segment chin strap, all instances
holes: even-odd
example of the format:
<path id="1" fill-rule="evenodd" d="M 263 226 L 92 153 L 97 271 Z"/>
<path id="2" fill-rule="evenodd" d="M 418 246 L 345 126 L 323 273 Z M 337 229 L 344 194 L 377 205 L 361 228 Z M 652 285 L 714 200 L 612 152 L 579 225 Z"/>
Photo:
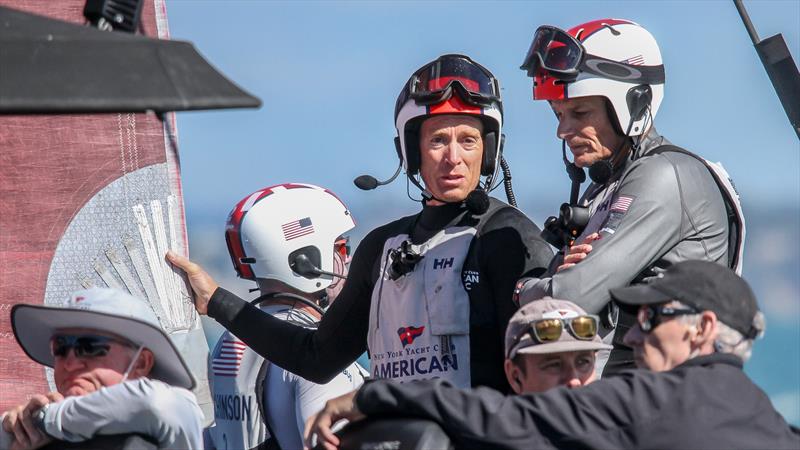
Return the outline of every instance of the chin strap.
<path id="1" fill-rule="evenodd" d="M 324 315 L 325 311 L 321 307 L 311 300 L 296 294 L 284 292 L 271 292 L 263 295 L 250 302 L 252 305 L 257 307 L 263 303 L 268 302 L 277 298 L 286 298 L 294 300 L 315 310 L 321 315 Z"/>
<path id="2" fill-rule="evenodd" d="M 121 381 L 119 382 L 121 383 L 125 382 L 128 378 L 130 373 L 133 369 L 141 353 L 144 348 L 144 345 L 139 345 L 139 346 L 127 368 L 124 373 Z"/>

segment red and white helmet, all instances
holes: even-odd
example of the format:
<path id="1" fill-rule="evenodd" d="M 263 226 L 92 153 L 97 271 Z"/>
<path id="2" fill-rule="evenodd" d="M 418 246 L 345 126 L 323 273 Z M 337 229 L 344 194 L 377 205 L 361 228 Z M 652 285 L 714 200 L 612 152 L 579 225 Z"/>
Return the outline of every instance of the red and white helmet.
<path id="1" fill-rule="evenodd" d="M 395 107 L 395 122 L 397 133 L 395 140 L 398 155 L 409 177 L 417 174 L 420 166 L 419 141 L 419 129 L 425 118 L 435 115 L 456 114 L 475 116 L 484 123 L 484 152 L 481 170 L 481 175 L 493 177 L 499 165 L 502 149 L 502 122 L 503 114 L 499 83 L 490 71 L 466 56 L 455 54 L 446 54 L 423 66 L 412 75 L 399 95 Z"/>
<path id="2" fill-rule="evenodd" d="M 522 68 L 534 79 L 533 100 L 553 100 L 591 96 L 603 96 L 609 100 L 616 116 L 618 129 L 630 136 L 637 136 L 646 132 L 650 125 L 648 121 L 655 117 L 664 96 L 664 69 L 661 55 L 656 39 L 645 29 L 632 21 L 617 19 L 602 19 L 581 24 L 566 31 L 550 26 L 542 26 L 537 29 Z"/>
<path id="3" fill-rule="evenodd" d="M 355 223 L 349 210 L 337 196 L 328 190 L 311 184 L 289 183 L 269 187 L 255 192 L 239 201 L 228 217 L 225 235 L 231 259 L 239 277 L 256 281 L 260 279 L 274 279 L 305 293 L 314 293 L 328 287 L 335 281 L 331 275 L 304 276 L 291 269 L 303 255 L 317 268 L 324 272 L 342 273 L 342 268 L 335 267 L 335 247 L 344 233 L 354 228 Z"/>

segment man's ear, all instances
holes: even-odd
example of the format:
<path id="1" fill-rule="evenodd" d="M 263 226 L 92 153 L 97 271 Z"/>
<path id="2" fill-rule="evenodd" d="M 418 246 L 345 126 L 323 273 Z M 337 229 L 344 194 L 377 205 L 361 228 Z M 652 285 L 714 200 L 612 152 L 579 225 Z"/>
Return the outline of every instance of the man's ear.
<path id="1" fill-rule="evenodd" d="M 522 382 L 522 374 L 520 368 L 509 359 L 505 359 L 504 364 L 504 368 L 507 379 L 514 392 L 517 394 L 522 394 L 523 389 Z"/>
<path id="2" fill-rule="evenodd" d="M 714 340 L 716 339 L 718 332 L 717 324 L 718 320 L 715 313 L 712 311 L 707 310 L 700 313 L 700 322 L 696 328 L 696 332 L 694 340 L 697 347 L 713 346 Z"/>
<path id="3" fill-rule="evenodd" d="M 143 349 L 132 369 L 129 378 L 134 379 L 134 378 L 147 377 L 151 372 L 155 362 L 153 353 L 148 349 Z"/>

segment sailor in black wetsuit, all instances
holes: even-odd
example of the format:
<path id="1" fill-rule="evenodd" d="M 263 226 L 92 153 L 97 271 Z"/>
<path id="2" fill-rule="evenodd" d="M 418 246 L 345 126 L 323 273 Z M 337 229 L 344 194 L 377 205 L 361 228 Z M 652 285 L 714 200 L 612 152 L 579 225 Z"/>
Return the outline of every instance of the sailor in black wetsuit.
<path id="1" fill-rule="evenodd" d="M 544 272 L 553 252 L 539 236 L 540 231 L 521 211 L 484 194 L 492 187 L 502 154 L 502 106 L 498 82 L 489 71 L 463 55 L 445 55 L 417 70 L 399 95 L 395 112 L 397 150 L 410 182 L 422 190 L 423 210 L 418 214 L 397 220 L 371 231 L 356 250 L 344 288 L 315 331 L 298 327 L 265 315 L 251 313 L 252 306 L 217 285 L 200 267 L 179 256 L 169 255 L 169 260 L 186 271 L 195 292 L 197 310 L 215 319 L 261 355 L 285 369 L 318 383 L 327 382 L 366 349 L 370 351 L 372 377 L 406 380 L 441 378 L 461 387 L 484 385 L 506 392 L 510 391 L 503 370 L 504 330 L 516 307 L 511 299 L 516 280 L 525 272 Z"/>

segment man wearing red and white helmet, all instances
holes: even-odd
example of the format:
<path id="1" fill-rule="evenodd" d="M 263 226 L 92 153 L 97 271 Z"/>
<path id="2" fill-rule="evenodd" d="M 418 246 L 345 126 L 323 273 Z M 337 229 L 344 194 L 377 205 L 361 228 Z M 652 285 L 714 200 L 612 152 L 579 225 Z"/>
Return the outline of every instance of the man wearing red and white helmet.
<path id="1" fill-rule="evenodd" d="M 342 201 L 329 190 L 311 184 L 285 183 L 256 191 L 239 201 L 229 215 L 225 235 L 229 253 L 238 276 L 257 283 L 260 295 L 245 312 L 250 316 L 242 320 L 252 323 L 267 315 L 304 328 L 315 329 L 323 314 L 323 308 L 333 302 L 344 281 L 348 254 L 347 239 L 342 236 L 355 226 L 354 219 Z M 267 361 L 238 338 L 233 331 L 225 331 L 212 352 L 209 370 L 212 392 L 215 402 L 215 426 L 208 430 L 209 448 L 301 448 L 304 422 L 330 399 L 360 386 L 366 373 L 355 362 L 343 369 L 330 381 L 324 384 L 316 384 Z M 240 326 L 261 334 L 263 329 L 244 324 Z"/>
<path id="2" fill-rule="evenodd" d="M 369 348 L 372 377 L 403 381 L 432 378 L 444 378 L 459 386 L 485 385 L 507 392 L 511 389 L 503 371 L 505 327 L 516 308 L 511 299 L 516 280 L 525 272 L 543 273 L 553 253 L 539 234 L 539 230 L 521 211 L 485 194 L 495 185 L 502 149 L 502 107 L 499 84 L 490 71 L 463 55 L 444 55 L 416 70 L 401 91 L 395 107 L 396 149 L 409 181 L 422 191 L 422 211 L 377 228 L 364 238 L 354 255 L 345 287 L 314 332 L 267 318 L 249 330 L 239 326 L 244 302 L 210 282 L 196 266 L 172 259 L 187 271 L 195 292 L 197 310 L 216 319 L 274 363 L 315 382 L 326 381 Z"/>
<path id="3" fill-rule="evenodd" d="M 609 289 L 645 282 L 679 261 L 697 259 L 713 261 L 741 271 L 744 223 L 737 194 L 724 169 L 670 143 L 655 131 L 654 120 L 664 97 L 665 72 L 659 47 L 652 35 L 641 26 L 628 20 L 604 19 L 585 23 L 565 31 L 552 26 L 542 26 L 537 29 L 522 67 L 534 79 L 533 94 L 534 100 L 547 100 L 558 120 L 557 135 L 572 154 L 574 163 L 568 161 L 565 148 L 563 157 L 573 184 L 572 202 L 562 206 L 560 217 L 549 219 L 545 227 L 551 239 L 562 251 L 554 260 L 547 275 L 524 278 L 518 283 L 516 294 L 522 304 L 548 295 L 571 300 L 604 319 L 604 340 L 615 345 L 606 373 L 634 365 L 630 349 L 622 343 L 622 336 L 633 323 L 633 317 L 610 303 Z M 587 169 L 592 182 L 578 200 L 579 185 L 586 178 L 583 169 Z"/>

